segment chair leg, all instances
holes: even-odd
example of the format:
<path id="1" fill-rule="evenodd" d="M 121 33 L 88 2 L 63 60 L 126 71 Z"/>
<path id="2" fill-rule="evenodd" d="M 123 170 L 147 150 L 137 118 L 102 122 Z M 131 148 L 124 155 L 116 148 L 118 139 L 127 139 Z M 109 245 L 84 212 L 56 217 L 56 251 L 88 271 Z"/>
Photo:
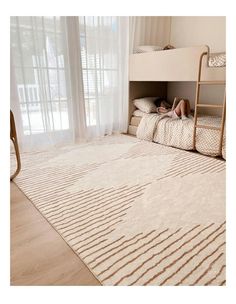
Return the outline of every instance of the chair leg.
<path id="1" fill-rule="evenodd" d="M 15 124 L 14 116 L 11 110 L 10 113 L 10 139 L 11 139 L 14 146 L 16 157 L 17 163 L 17 167 L 15 173 L 11 175 L 10 180 L 12 181 L 19 173 L 21 169 L 21 162 L 19 148 L 18 144 L 17 135 Z"/>
<path id="2" fill-rule="evenodd" d="M 17 167 L 15 173 L 11 175 L 10 180 L 12 181 L 19 173 L 21 169 L 21 162 L 19 150 L 18 143 L 16 139 L 14 138 L 10 139 L 12 140 L 14 146 L 16 157 L 17 163 Z"/>

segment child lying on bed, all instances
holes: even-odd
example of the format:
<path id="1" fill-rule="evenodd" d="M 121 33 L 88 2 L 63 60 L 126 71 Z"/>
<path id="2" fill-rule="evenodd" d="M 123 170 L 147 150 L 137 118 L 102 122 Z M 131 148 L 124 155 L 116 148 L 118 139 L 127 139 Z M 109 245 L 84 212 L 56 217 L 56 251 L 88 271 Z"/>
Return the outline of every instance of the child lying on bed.
<path id="1" fill-rule="evenodd" d="M 159 98 L 154 101 L 156 102 L 154 102 L 157 107 L 157 113 L 164 114 L 172 118 L 182 118 L 182 120 L 183 120 L 187 119 L 190 114 L 190 105 L 189 100 L 185 99 L 180 99 L 176 97 L 174 100 L 172 107 L 171 106 L 164 98 Z"/>

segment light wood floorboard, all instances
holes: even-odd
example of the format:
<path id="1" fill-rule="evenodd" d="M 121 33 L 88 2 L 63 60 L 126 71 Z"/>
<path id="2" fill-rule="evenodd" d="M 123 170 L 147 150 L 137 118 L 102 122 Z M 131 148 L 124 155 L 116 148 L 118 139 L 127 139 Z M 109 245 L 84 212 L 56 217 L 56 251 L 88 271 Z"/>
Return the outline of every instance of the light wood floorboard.
<path id="1" fill-rule="evenodd" d="M 11 285 L 91 285 L 100 285 L 99 282 L 80 259 L 53 228 L 19 189 L 14 183 L 11 183 Z"/>

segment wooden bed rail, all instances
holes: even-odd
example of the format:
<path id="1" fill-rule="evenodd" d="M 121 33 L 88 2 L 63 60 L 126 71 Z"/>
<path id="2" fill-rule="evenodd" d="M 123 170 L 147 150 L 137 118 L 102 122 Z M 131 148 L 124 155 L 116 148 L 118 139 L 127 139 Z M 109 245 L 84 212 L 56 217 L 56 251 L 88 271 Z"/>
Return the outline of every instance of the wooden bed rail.
<path id="1" fill-rule="evenodd" d="M 201 77 L 203 58 L 205 56 L 209 53 L 205 52 L 201 54 L 199 62 L 198 77 L 196 86 L 195 105 L 194 119 L 193 140 L 193 147 L 195 151 L 196 149 L 196 138 L 197 128 L 202 128 L 210 130 L 216 130 L 220 131 L 219 151 L 219 155 L 222 155 L 222 148 L 224 132 L 225 123 L 226 109 L 226 89 L 225 89 L 223 102 L 221 105 L 217 104 L 203 104 L 199 103 L 200 86 L 203 85 L 224 85 L 227 83 L 224 81 L 215 81 L 217 80 L 209 81 L 201 81 Z M 205 125 L 198 125 L 198 110 L 200 107 L 211 108 L 222 108 L 221 123 L 220 127 L 219 128 Z"/>

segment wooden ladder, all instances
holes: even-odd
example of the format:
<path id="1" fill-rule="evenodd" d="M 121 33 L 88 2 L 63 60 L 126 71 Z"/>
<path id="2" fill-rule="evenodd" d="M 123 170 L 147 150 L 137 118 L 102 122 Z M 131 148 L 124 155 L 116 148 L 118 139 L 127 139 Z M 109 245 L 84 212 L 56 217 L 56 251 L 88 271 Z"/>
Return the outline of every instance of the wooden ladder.
<path id="1" fill-rule="evenodd" d="M 226 110 L 226 91 L 225 89 L 223 103 L 221 104 L 205 104 L 199 103 L 200 86 L 203 85 L 224 85 L 227 83 L 224 81 L 201 81 L 201 74 L 203 57 L 209 53 L 205 52 L 201 55 L 199 63 L 198 77 L 196 86 L 195 107 L 194 118 L 193 143 L 193 147 L 195 151 L 196 149 L 196 138 L 197 128 L 207 129 L 212 130 L 216 130 L 220 131 L 219 153 L 219 155 L 222 155 L 222 147 L 224 131 L 225 122 Z M 197 120 L 198 116 L 198 109 L 203 107 L 206 108 L 222 108 L 221 123 L 220 127 L 209 126 L 205 125 L 199 125 Z"/>

